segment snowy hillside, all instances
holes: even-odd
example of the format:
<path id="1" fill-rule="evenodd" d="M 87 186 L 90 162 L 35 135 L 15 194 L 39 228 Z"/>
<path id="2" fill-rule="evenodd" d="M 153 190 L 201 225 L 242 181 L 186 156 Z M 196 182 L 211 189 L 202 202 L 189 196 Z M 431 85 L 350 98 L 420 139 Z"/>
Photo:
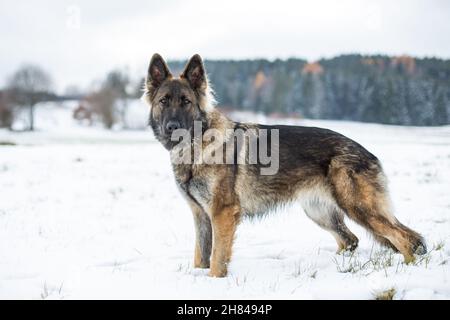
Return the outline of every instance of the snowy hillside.
<path id="1" fill-rule="evenodd" d="M 338 131 L 358 141 L 380 158 L 388 176 L 397 217 L 407 225 L 422 233 L 426 239 L 431 252 L 411 265 L 404 265 L 400 255 L 378 247 L 361 228 L 350 222 L 349 227 L 360 239 L 360 245 L 354 254 L 337 255 L 335 240 L 308 219 L 299 206 L 294 206 L 259 220 L 243 222 L 239 227 L 228 278 L 216 279 L 206 277 L 207 270 L 193 269 L 194 229 L 190 210 L 177 190 L 170 167 L 168 153 L 154 139 L 150 131 L 110 131 L 78 125 L 71 117 L 72 104 L 60 107 L 48 104 L 37 110 L 36 133 L 22 133 L 0 130 L 0 298 L 61 299 L 94 298 L 185 298 L 242 299 L 247 298 L 286 299 L 372 299 L 393 288 L 394 299 L 450 299 L 450 127 L 401 127 L 333 121 L 272 120 L 242 113 L 234 114 L 234 118 L 325 127 Z M 145 124 L 147 117 L 146 107 L 135 101 L 134 120 Z"/>

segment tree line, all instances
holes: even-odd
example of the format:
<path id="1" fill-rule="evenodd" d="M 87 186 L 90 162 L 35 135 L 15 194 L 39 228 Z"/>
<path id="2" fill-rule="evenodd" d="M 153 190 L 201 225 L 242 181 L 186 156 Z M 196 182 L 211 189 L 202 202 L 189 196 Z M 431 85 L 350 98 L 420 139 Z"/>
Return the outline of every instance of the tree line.
<path id="1" fill-rule="evenodd" d="M 263 59 L 245 60 L 206 60 L 205 64 L 220 107 L 227 109 L 250 111 L 282 116 L 292 116 L 316 119 L 331 119 L 360 121 L 404 125 L 444 125 L 450 123 L 450 61 L 434 58 L 416 58 L 404 55 L 393 57 L 381 55 L 366 56 L 355 54 L 338 56 L 330 59 L 322 59 L 312 63 L 301 59 L 276 60 L 272 61 Z M 34 109 L 39 102 L 53 100 L 76 99 L 80 101 L 79 109 L 73 116 L 81 118 L 85 117 L 98 119 L 108 128 L 119 122 L 126 128 L 125 118 L 129 99 L 138 98 L 142 93 L 144 79 L 131 79 L 126 70 L 111 70 L 98 85 L 87 92 L 63 96 L 58 96 L 52 91 L 51 78 L 49 74 L 37 66 L 25 65 L 18 69 L 9 79 L 6 87 L 0 90 L 0 127 L 12 127 L 16 110 L 25 109 L 29 115 L 29 129 L 34 130 Z M 175 74 L 181 72 L 186 61 L 173 61 L 168 63 Z"/>
<path id="2" fill-rule="evenodd" d="M 418 59 L 408 56 L 389 57 L 380 55 L 372 56 L 364 56 L 356 55 L 344 55 L 329 59 L 322 59 L 312 63 L 299 59 L 278 60 L 206 61 L 206 66 L 218 100 L 222 106 L 251 111 L 289 115 L 295 115 L 306 118 L 348 120 L 403 125 L 444 125 L 450 123 L 450 61 L 433 58 Z M 180 68 L 182 64 L 175 63 L 174 68 Z"/>

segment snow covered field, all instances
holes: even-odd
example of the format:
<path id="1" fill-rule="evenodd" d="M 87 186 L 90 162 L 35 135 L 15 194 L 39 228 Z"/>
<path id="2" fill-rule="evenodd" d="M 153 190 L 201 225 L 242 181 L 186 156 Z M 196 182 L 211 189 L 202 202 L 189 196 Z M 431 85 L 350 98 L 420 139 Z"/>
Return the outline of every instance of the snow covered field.
<path id="1" fill-rule="evenodd" d="M 216 279 L 206 277 L 207 270 L 193 269 L 194 228 L 189 208 L 177 191 L 170 167 L 168 154 L 154 139 L 149 131 L 108 132 L 101 129 L 80 127 L 70 119 L 69 107 L 55 111 L 51 105 L 38 110 L 37 126 L 40 130 L 35 133 L 13 133 L 0 130 L 0 298 L 52 299 L 105 298 L 187 298 L 228 299 L 254 298 L 279 299 L 373 299 L 384 291 L 393 289 L 394 299 L 450 299 L 450 127 L 432 128 L 412 128 L 332 121 L 276 120 L 280 122 L 327 127 L 357 140 L 381 159 L 388 175 L 397 218 L 425 236 L 431 252 L 411 265 L 403 265 L 401 256 L 374 244 L 363 229 L 350 222 L 349 227 L 360 239 L 360 246 L 354 254 L 337 255 L 335 240 L 307 218 L 298 205 L 259 220 L 243 222 L 238 230 L 228 278 Z M 258 121 L 254 116 L 239 114 L 235 118 L 251 118 Z M 6 142 L 16 143 L 12 146 L 2 145 Z M 262 117 L 259 121 L 274 122 Z M 145 106 L 142 113 L 146 117 Z"/>

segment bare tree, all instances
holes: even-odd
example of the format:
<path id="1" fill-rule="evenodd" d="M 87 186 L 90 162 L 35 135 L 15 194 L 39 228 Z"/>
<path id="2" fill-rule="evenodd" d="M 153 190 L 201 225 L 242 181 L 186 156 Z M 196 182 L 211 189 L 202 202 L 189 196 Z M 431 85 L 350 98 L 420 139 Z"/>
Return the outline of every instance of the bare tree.
<path id="1" fill-rule="evenodd" d="M 34 117 L 35 105 L 43 100 L 49 93 L 51 86 L 51 80 L 49 75 L 39 67 L 34 65 L 24 65 L 14 73 L 9 82 L 9 88 L 13 101 L 21 107 L 28 108 L 29 112 L 29 130 L 34 131 Z"/>
<path id="2" fill-rule="evenodd" d="M 0 92 L 0 128 L 7 128 L 11 129 L 13 122 L 13 106 L 11 101 L 9 92 L 5 90 L 1 91 Z"/>
<path id="3" fill-rule="evenodd" d="M 101 120 L 107 129 L 111 129 L 116 122 L 115 111 L 115 104 L 117 97 L 116 93 L 112 90 L 108 88 L 103 88 L 99 90 L 92 93 L 85 98 L 88 103 L 89 103 L 91 112 L 96 115 L 100 116 Z"/>
<path id="4" fill-rule="evenodd" d="M 118 69 L 109 72 L 103 84 L 103 89 L 113 91 L 115 95 L 119 101 L 118 108 L 120 118 L 124 127 L 127 127 L 126 118 L 126 114 L 128 106 L 128 100 L 129 96 L 128 92 L 128 88 L 130 84 L 130 81 L 127 70 L 123 71 Z"/>

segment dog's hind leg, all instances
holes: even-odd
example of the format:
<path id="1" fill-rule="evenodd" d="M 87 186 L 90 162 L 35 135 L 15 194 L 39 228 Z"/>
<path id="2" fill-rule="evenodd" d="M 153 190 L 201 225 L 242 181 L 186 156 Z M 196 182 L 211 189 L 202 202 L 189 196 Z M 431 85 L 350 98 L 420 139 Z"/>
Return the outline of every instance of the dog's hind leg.
<path id="1" fill-rule="evenodd" d="M 310 203 L 310 204 L 303 205 L 305 212 L 309 218 L 322 228 L 330 232 L 334 237 L 338 245 L 337 253 L 347 250 L 352 251 L 356 249 L 358 245 L 358 238 L 349 230 L 344 221 L 344 213 L 336 207 L 328 205 L 321 206 L 317 204 Z"/>
<path id="2" fill-rule="evenodd" d="M 334 190 L 335 199 L 339 206 L 345 210 L 349 217 L 370 231 L 381 244 L 395 247 L 399 251 L 403 254 L 406 263 L 414 261 L 414 254 L 422 254 L 426 253 L 426 245 L 424 240 L 421 235 L 400 223 L 393 215 L 386 186 L 385 178 L 380 166 L 376 164 L 372 164 L 369 168 L 362 172 L 356 172 L 347 166 L 343 166 L 339 163 L 333 163 L 330 169 L 330 177 Z"/>
<path id="3" fill-rule="evenodd" d="M 372 233 L 372 235 L 374 238 L 381 246 L 386 247 L 391 249 L 395 252 L 399 252 L 399 250 L 387 239 L 383 237 Z"/>

